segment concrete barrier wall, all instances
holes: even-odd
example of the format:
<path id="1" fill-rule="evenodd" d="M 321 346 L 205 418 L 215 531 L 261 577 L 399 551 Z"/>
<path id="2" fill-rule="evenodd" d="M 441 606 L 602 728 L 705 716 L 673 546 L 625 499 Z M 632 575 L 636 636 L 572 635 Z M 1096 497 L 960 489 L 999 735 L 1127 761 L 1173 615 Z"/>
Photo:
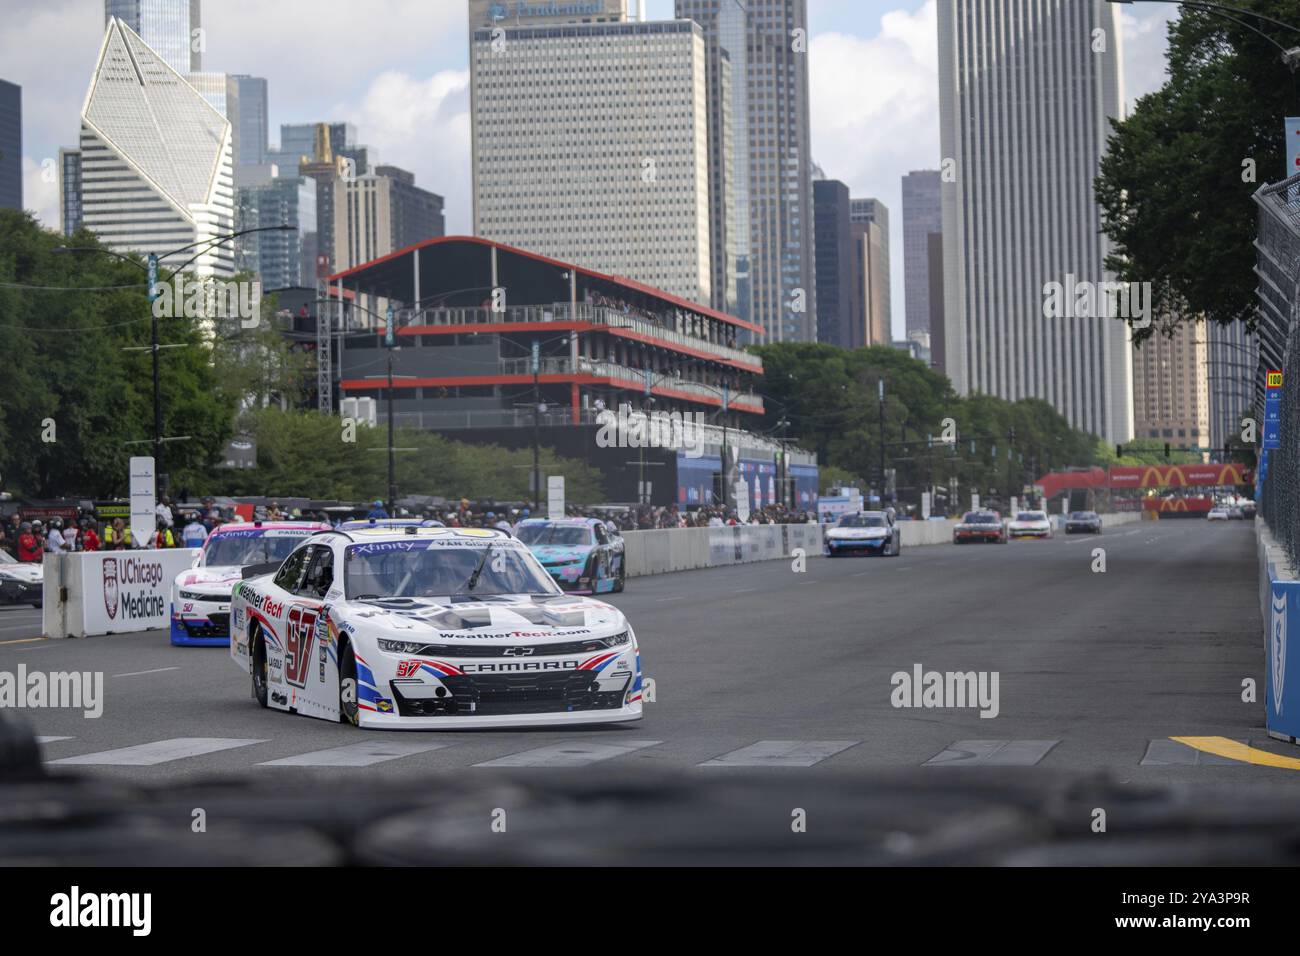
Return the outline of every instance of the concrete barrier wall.
<path id="1" fill-rule="evenodd" d="M 791 557 L 795 548 L 802 548 L 808 557 L 822 556 L 822 526 L 806 524 L 744 525 L 717 528 L 686 528 L 624 532 L 628 576 L 636 576 L 722 566 Z M 899 521 L 903 548 L 951 543 L 954 522 L 949 520 Z M 1102 514 L 1103 529 L 1141 521 L 1139 513 Z"/>
<path id="2" fill-rule="evenodd" d="M 46 555 L 43 564 L 43 633 L 50 638 L 78 637 L 166 628 L 169 622 L 171 585 L 177 575 L 196 564 L 199 549 L 135 550 Z"/>

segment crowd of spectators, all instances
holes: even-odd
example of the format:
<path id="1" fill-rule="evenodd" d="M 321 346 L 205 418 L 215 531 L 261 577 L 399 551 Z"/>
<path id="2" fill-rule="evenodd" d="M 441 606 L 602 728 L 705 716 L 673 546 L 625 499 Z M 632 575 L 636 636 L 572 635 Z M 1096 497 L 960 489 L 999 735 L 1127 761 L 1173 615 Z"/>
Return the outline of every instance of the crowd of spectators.
<path id="1" fill-rule="evenodd" d="M 154 533 L 146 540 L 136 540 L 128 523 L 119 517 L 101 521 L 92 513 L 83 512 L 75 519 L 52 518 L 27 520 L 16 512 L 0 525 L 0 548 L 21 562 L 40 562 L 46 553 L 154 548 L 200 547 L 215 527 L 243 520 L 231 509 L 218 508 L 212 499 L 205 499 L 197 506 L 178 506 L 165 495 L 157 504 Z M 379 500 L 368 508 L 345 514 L 281 507 L 275 499 L 254 509 L 252 519 L 271 521 L 319 521 L 334 527 L 358 517 L 431 519 L 449 527 L 497 528 L 511 531 L 520 521 L 545 514 L 545 508 L 535 511 L 527 502 L 512 504 L 484 504 L 464 499 L 443 506 L 420 509 L 397 508 L 391 516 Z M 681 508 L 677 506 L 569 506 L 565 512 L 571 517 L 596 517 L 620 532 L 657 529 L 816 522 L 816 515 L 775 504 L 752 510 L 743 522 L 735 509 L 716 506 Z"/>

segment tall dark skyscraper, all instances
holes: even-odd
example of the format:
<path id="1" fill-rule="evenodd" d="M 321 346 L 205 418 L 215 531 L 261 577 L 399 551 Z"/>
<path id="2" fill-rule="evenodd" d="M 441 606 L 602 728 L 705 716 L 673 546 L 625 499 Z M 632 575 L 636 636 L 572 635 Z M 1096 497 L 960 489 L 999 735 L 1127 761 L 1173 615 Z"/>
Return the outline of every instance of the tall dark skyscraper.
<path id="1" fill-rule="evenodd" d="M 22 182 L 22 131 L 21 86 L 0 79 L 0 207 L 23 209 Z"/>
<path id="2" fill-rule="evenodd" d="M 858 299 L 854 296 L 852 259 L 854 246 L 850 222 L 850 193 L 847 185 L 837 180 L 822 179 L 813 182 L 817 296 L 817 341 L 849 348 L 855 346 L 854 336 Z"/>
<path id="3" fill-rule="evenodd" d="M 922 331 L 931 332 L 930 319 L 929 234 L 942 232 L 941 175 L 938 170 L 912 171 L 902 179 L 903 248 L 904 256 L 904 284 L 906 332 Z"/>
<path id="4" fill-rule="evenodd" d="M 676 17 L 693 19 L 704 28 L 712 78 L 726 72 L 730 83 L 711 82 L 708 88 L 710 125 L 715 129 L 731 124 L 731 175 L 727 178 L 733 219 L 749 225 L 747 237 L 732 229 L 727 241 L 739 275 L 747 276 L 747 289 L 737 284 L 741 316 L 764 326 L 766 341 L 814 341 L 817 335 L 807 44 L 807 0 L 676 0 Z M 724 148 L 711 148 L 711 162 L 726 162 Z M 710 144 L 721 143 L 725 137 L 714 134 Z M 726 63 L 717 62 L 725 52 Z"/>

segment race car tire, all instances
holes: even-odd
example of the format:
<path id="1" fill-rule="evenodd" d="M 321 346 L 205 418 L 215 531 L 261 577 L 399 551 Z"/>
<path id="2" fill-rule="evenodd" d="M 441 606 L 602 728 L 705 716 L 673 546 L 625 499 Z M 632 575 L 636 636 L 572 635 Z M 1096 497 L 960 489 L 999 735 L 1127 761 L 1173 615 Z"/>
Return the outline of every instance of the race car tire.
<path id="1" fill-rule="evenodd" d="M 359 727 L 358 685 L 356 656 L 350 642 L 344 646 L 339 663 L 339 701 L 340 721 Z"/>
<path id="2" fill-rule="evenodd" d="M 901 537 L 893 543 L 889 552 L 889 557 L 898 557 L 901 553 Z"/>
<path id="3" fill-rule="evenodd" d="M 260 625 L 255 622 L 250 633 L 252 694 L 262 708 L 268 708 L 268 666 L 265 640 L 262 634 Z"/>
<path id="4" fill-rule="evenodd" d="M 619 574 L 615 581 L 613 588 L 613 592 L 617 593 L 621 593 L 625 590 L 626 572 L 625 558 L 620 561 Z"/>

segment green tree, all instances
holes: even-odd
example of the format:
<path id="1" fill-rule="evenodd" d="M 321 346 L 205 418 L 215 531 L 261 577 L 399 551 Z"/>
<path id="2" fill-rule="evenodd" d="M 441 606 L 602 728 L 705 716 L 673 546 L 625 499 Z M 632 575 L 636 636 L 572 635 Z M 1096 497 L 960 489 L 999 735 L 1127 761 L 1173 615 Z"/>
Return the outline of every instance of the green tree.
<path id="1" fill-rule="evenodd" d="M 33 496 L 126 494 L 129 456 L 149 453 L 149 444 L 127 444 L 152 438 L 153 431 L 153 392 L 149 347 L 151 318 L 143 269 L 102 254 L 70 252 L 66 248 L 102 249 L 93 235 L 83 231 L 68 239 L 40 227 L 28 213 L 0 209 L 0 338 L 4 343 L 5 374 L 0 376 L 0 478 L 6 490 Z M 166 319 L 160 324 L 160 342 L 171 347 L 159 353 L 165 436 L 191 436 L 166 448 L 167 469 L 178 482 L 215 464 L 229 435 L 234 401 L 217 387 L 211 364 L 211 348 L 202 328 L 191 320 Z"/>
<path id="2" fill-rule="evenodd" d="M 1160 314 L 1177 318 L 1199 316 L 1221 323 L 1253 320 L 1256 211 L 1250 195 L 1264 182 L 1280 180 L 1284 171 L 1284 117 L 1297 114 L 1297 83 L 1280 62 L 1277 48 L 1244 26 L 1209 12 L 1183 7 L 1180 18 L 1170 23 L 1166 81 L 1160 89 L 1139 99 L 1129 117 L 1115 125 L 1094 189 L 1103 211 L 1103 229 L 1115 245 L 1106 265 L 1126 281 L 1151 281 Z M 1287 23 L 1300 24 L 1300 0 L 1234 0 L 1233 5 L 1262 13 Z M 1291 46 L 1295 37 L 1244 15 L 1238 17 Z M 1155 325 L 1135 333 L 1140 339 L 1155 333 Z"/>

